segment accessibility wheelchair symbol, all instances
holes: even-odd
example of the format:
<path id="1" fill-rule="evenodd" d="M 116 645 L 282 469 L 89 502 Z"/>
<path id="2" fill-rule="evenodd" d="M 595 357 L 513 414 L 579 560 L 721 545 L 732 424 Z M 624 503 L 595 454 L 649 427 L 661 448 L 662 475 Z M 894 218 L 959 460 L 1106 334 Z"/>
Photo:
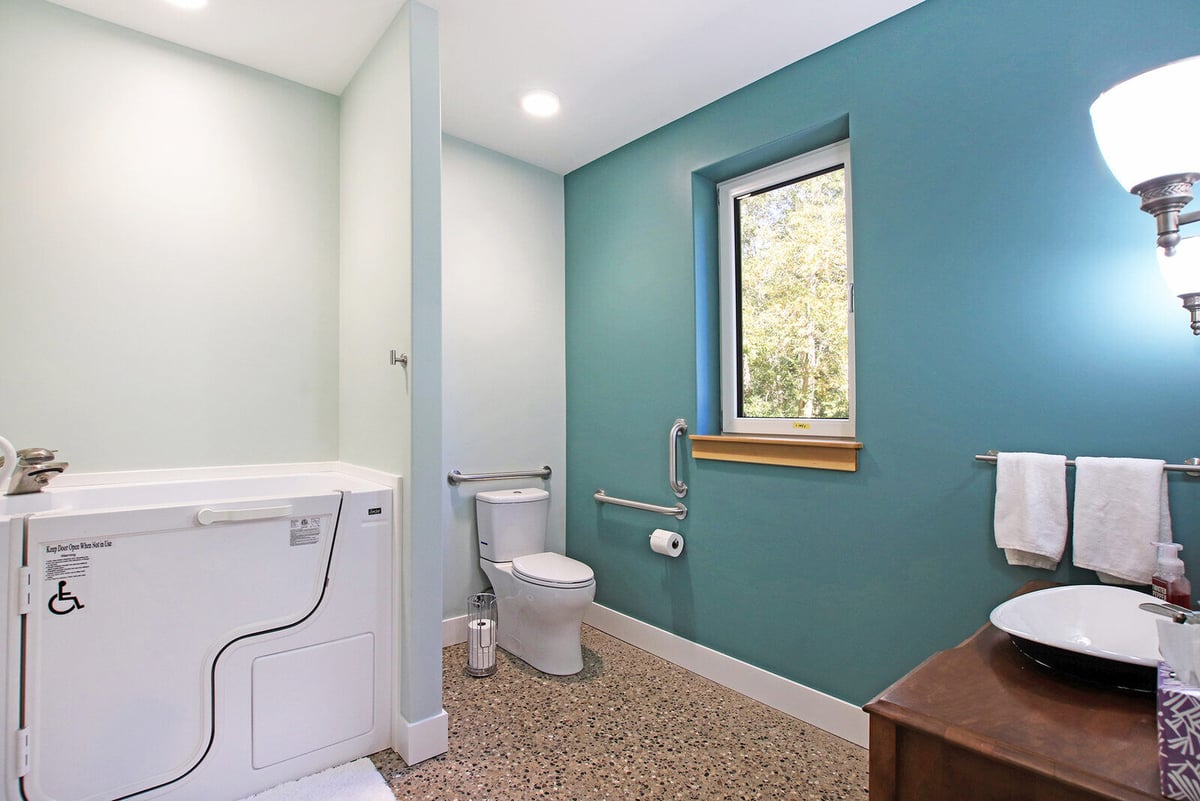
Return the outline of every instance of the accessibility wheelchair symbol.
<path id="1" fill-rule="evenodd" d="M 56 594 L 50 597 L 48 604 L 49 611 L 56 615 L 65 615 L 76 610 L 86 608 L 80 599 L 66 589 L 67 581 L 61 579 L 58 583 L 58 590 Z"/>

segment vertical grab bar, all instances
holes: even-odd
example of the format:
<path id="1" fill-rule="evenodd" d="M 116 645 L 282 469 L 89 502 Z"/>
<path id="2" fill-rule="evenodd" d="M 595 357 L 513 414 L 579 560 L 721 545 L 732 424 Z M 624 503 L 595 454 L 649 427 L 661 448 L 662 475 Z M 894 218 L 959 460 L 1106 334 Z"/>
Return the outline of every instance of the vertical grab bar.
<path id="1" fill-rule="evenodd" d="M 687 495 L 688 488 L 686 484 L 678 479 L 677 460 L 677 449 L 680 436 L 688 430 L 686 420 L 680 418 L 675 420 L 669 435 L 669 481 L 671 489 L 677 497 L 682 498 Z"/>

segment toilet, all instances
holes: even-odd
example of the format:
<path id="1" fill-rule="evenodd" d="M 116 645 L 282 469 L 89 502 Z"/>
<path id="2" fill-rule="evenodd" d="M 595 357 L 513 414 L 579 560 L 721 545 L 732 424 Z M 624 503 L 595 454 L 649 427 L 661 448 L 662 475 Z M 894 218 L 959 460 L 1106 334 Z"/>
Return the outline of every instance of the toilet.
<path id="1" fill-rule="evenodd" d="M 539 488 L 479 492 L 476 497 L 480 565 L 490 580 L 498 603 L 497 641 L 499 646 L 542 672 L 557 675 L 572 675 L 583 668 L 580 630 L 584 615 L 595 594 L 594 572 L 586 564 L 557 553 L 545 551 L 550 493 Z"/>

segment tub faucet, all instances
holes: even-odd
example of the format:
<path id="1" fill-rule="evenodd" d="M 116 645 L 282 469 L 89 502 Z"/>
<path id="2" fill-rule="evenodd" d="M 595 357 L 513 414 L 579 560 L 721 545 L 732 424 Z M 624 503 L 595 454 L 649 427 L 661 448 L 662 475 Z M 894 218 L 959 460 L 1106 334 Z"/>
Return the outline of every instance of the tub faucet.
<path id="1" fill-rule="evenodd" d="M 3 495 L 14 495 L 40 492 L 52 479 L 66 470 L 69 466 L 66 461 L 54 461 L 56 451 L 43 448 L 26 448 L 12 452 L 10 445 L 8 448 L 0 448 L 4 454 L 0 459 L 0 476 L 9 477 Z M 0 488 L 6 484 L 0 480 Z"/>

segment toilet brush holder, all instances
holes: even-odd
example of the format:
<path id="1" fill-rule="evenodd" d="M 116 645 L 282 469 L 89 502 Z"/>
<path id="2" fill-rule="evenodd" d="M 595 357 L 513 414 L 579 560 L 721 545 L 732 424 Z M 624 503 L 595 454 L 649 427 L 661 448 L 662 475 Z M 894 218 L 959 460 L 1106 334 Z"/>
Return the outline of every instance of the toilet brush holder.
<path id="1" fill-rule="evenodd" d="M 483 677 L 491 675 L 496 672 L 496 636 L 497 614 L 496 595 L 489 593 L 469 595 L 467 601 L 467 665 L 466 672 L 472 677 Z"/>

